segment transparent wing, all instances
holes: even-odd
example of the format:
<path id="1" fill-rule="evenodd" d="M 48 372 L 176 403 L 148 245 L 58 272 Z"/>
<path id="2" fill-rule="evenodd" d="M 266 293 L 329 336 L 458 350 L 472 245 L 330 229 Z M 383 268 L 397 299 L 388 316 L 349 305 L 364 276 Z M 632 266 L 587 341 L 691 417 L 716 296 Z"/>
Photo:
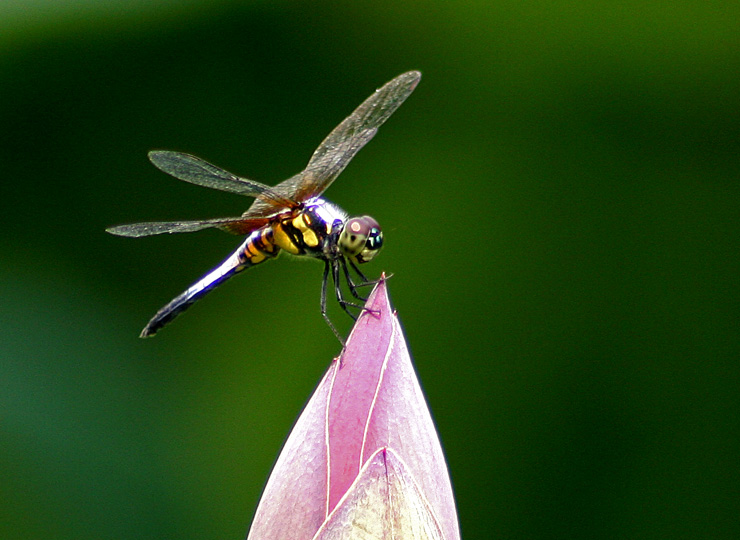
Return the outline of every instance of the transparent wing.
<path id="1" fill-rule="evenodd" d="M 134 238 L 169 233 L 184 233 L 193 232 L 209 228 L 218 228 L 234 234 L 246 234 L 268 223 L 268 219 L 246 219 L 242 217 L 236 218 L 219 218 L 206 220 L 192 221 L 162 222 L 146 222 L 116 226 L 107 228 L 106 232 L 114 235 Z"/>
<path id="2" fill-rule="evenodd" d="M 372 139 L 381 125 L 395 112 L 414 90 L 421 78 L 421 72 L 411 71 L 400 75 L 384 85 L 368 98 L 349 116 L 342 122 L 326 137 L 315 151 L 304 171 L 282 182 L 272 189 L 280 195 L 296 201 L 302 201 L 319 195 L 325 191 L 343 170 L 360 149 Z M 256 200 L 246 215 L 263 215 L 269 210 L 262 200 Z"/>
<path id="3" fill-rule="evenodd" d="M 298 205 L 291 197 L 277 193 L 272 187 L 248 179 L 242 178 L 192 155 L 171 151 L 158 150 L 149 152 L 149 159 L 159 169 L 174 177 L 187 182 L 206 187 L 257 198 L 270 207 L 292 208 Z"/>
<path id="4" fill-rule="evenodd" d="M 312 156 L 302 176 L 298 193 L 307 190 L 310 196 L 318 196 L 331 184 L 361 148 L 374 137 L 379 127 L 394 113 L 413 91 L 419 82 L 421 74 L 415 70 L 403 74 L 387 83 L 368 98 L 348 117 L 333 130 L 322 142 Z"/>

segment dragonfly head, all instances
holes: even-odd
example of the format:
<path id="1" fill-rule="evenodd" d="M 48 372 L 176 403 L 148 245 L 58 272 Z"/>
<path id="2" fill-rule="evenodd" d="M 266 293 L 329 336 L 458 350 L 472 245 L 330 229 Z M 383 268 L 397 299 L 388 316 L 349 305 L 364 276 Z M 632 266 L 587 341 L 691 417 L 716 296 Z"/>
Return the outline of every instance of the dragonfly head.
<path id="1" fill-rule="evenodd" d="M 377 253 L 383 245 L 383 235 L 379 225 L 376 220 L 369 216 L 350 218 L 345 224 L 340 234 L 338 242 L 340 249 L 344 255 L 359 263 L 364 263 L 370 261 Z"/>

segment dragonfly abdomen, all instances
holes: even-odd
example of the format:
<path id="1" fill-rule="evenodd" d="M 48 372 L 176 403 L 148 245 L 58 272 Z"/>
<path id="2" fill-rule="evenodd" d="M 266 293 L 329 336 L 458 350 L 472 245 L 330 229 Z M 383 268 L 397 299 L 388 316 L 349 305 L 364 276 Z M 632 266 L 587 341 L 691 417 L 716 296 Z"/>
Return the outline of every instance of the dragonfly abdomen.
<path id="1" fill-rule="evenodd" d="M 182 293 L 160 309 L 141 332 L 140 337 L 148 337 L 152 336 L 195 302 L 229 278 L 278 254 L 280 248 L 274 242 L 272 229 L 268 226 L 252 232 L 238 249 L 233 252 L 230 256 Z"/>

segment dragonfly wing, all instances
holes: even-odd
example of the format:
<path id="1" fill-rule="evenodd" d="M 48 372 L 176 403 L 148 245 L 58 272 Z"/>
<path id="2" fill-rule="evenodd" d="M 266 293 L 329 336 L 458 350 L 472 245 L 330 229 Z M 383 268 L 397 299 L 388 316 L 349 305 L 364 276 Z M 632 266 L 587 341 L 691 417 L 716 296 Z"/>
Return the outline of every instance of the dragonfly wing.
<path id="1" fill-rule="evenodd" d="M 252 197 L 257 197 L 269 206 L 291 208 L 298 205 L 290 198 L 279 194 L 271 187 L 252 180 L 242 178 L 192 155 L 171 151 L 158 150 L 149 152 L 149 159 L 159 169 L 174 177 L 187 182 L 206 187 Z"/>
<path id="2" fill-rule="evenodd" d="M 304 171 L 282 182 L 273 188 L 279 195 L 300 202 L 319 195 L 324 192 L 343 170 L 360 149 L 372 139 L 381 125 L 395 112 L 414 90 L 422 75 L 417 71 L 411 71 L 400 75 L 384 85 L 368 98 L 348 117 L 342 122 L 326 137 L 315 151 Z M 258 198 L 243 216 L 266 216 L 270 211 L 269 205 Z"/>
<path id="3" fill-rule="evenodd" d="M 167 222 L 146 222 L 110 227 L 105 231 L 113 235 L 136 238 L 168 233 L 182 233 L 193 232 L 209 228 L 218 228 L 234 234 L 246 234 L 266 224 L 267 219 L 246 219 L 242 217 L 236 218 L 219 218 L 207 220 Z"/>
<path id="4" fill-rule="evenodd" d="M 300 200 L 304 197 L 318 196 L 334 181 L 360 149 L 372 139 L 381 125 L 394 113 L 413 91 L 420 80 L 421 74 L 416 71 L 410 71 L 395 78 L 379 89 L 368 98 L 349 116 L 328 135 L 315 151 L 302 175 L 300 187 L 295 197 Z"/>

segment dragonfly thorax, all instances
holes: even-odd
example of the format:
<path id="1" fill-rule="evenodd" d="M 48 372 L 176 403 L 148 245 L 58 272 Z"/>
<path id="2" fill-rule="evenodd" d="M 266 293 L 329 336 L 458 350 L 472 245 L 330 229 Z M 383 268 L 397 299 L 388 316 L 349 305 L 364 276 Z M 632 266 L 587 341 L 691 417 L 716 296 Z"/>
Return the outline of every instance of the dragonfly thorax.
<path id="1" fill-rule="evenodd" d="M 311 199 L 305 203 L 304 211 L 326 225 L 327 233 L 331 233 L 333 228 L 340 222 L 344 224 L 349 217 L 346 212 L 336 205 L 324 199 L 316 197 Z"/>
<path id="2" fill-rule="evenodd" d="M 379 225 L 375 219 L 369 216 L 355 217 L 351 218 L 339 207 L 321 198 L 312 198 L 305 203 L 300 210 L 282 219 L 273 226 L 274 240 L 278 247 L 294 255 L 305 255 L 322 258 L 326 260 L 336 260 L 344 256 L 356 263 L 364 263 L 369 261 L 378 253 L 383 243 L 383 236 Z"/>
<path id="3" fill-rule="evenodd" d="M 340 253 L 337 246 L 337 239 L 342 228 L 348 217 L 346 213 L 335 205 L 319 198 L 312 198 L 295 210 L 278 218 L 272 225 L 274 243 L 283 250 L 293 255 L 317 257 L 328 260 L 335 260 Z"/>

